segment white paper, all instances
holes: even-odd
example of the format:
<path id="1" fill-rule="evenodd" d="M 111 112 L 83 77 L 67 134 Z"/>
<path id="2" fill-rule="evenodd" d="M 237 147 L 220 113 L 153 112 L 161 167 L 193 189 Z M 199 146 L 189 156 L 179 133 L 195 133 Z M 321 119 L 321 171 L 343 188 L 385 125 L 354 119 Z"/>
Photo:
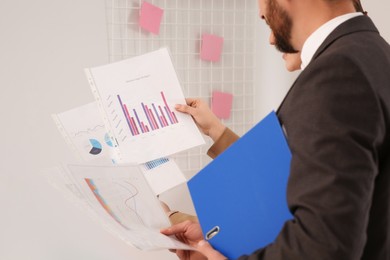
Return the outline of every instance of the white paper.
<path id="1" fill-rule="evenodd" d="M 68 111 L 53 115 L 53 119 L 69 146 L 75 151 L 82 161 L 93 161 L 94 163 L 105 164 L 113 163 L 114 165 L 123 163 L 117 158 L 115 142 L 110 139 L 108 134 L 104 125 L 103 119 L 95 102 L 89 104 L 72 109 Z M 187 181 L 185 177 L 172 158 L 164 157 L 140 165 L 153 191 L 158 195 Z"/>
<path id="2" fill-rule="evenodd" d="M 96 102 L 93 102 L 52 116 L 59 130 L 68 144 L 78 155 L 83 161 L 92 161 L 105 164 L 110 163 L 114 163 L 117 161 L 114 142 L 110 138 L 107 132 Z"/>
<path id="3" fill-rule="evenodd" d="M 159 231 L 161 228 L 170 226 L 170 222 L 156 197 L 149 186 L 142 172 L 138 166 L 118 166 L 86 165 L 67 165 L 56 171 L 52 172 L 50 180 L 56 187 L 65 192 L 68 197 L 72 194 L 72 199 L 84 210 L 85 210 L 111 232 L 118 236 L 128 243 L 142 250 L 171 249 L 187 249 L 191 250 L 192 248 L 180 242 L 173 237 L 162 235 Z"/>
<path id="4" fill-rule="evenodd" d="M 146 178 L 152 189 L 155 193 L 157 195 L 161 194 L 168 190 L 172 189 L 180 184 L 186 183 L 186 179 L 181 171 L 173 159 L 164 157 L 153 161 L 148 162 L 139 166 L 144 173 Z"/>
<path id="5" fill-rule="evenodd" d="M 86 74 L 92 90 L 103 113 L 103 118 L 111 136 L 118 144 L 119 157 L 126 163 L 142 163 L 170 155 L 203 144 L 204 140 L 191 116 L 175 111 L 174 104 L 185 104 L 185 99 L 167 49 L 163 48 L 159 50 L 118 62 L 94 68 L 86 69 Z"/>

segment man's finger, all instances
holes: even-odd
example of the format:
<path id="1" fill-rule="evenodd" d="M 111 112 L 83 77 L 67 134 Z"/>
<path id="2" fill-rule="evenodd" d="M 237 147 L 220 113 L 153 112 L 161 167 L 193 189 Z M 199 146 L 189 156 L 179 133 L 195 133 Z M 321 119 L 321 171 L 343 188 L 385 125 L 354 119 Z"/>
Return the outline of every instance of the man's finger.
<path id="1" fill-rule="evenodd" d="M 187 220 L 188 221 L 185 221 L 167 228 L 163 229 L 160 230 L 161 233 L 169 236 L 170 235 L 174 235 L 178 233 L 184 233 L 186 230 L 188 226 L 191 222 Z"/>

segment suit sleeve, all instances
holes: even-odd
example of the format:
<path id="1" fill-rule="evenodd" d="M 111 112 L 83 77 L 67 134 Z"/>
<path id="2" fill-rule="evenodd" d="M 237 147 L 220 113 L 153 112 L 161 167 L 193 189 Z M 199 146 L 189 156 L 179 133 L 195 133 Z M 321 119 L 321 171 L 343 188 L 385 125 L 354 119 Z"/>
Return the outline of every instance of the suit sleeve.
<path id="1" fill-rule="evenodd" d="M 210 148 L 207 153 L 208 155 L 209 156 L 214 159 L 216 157 L 229 147 L 232 144 L 237 140 L 239 139 L 239 136 L 234 133 L 233 131 L 226 127 L 225 130 L 221 136 Z"/>
<path id="2" fill-rule="evenodd" d="M 240 257 L 241 260 L 248 259 L 276 260 L 283 259 L 327 259 L 331 260 L 360 259 L 364 248 L 375 178 L 378 172 L 378 159 L 377 148 L 384 131 L 384 123 L 376 96 L 370 85 L 365 71 L 351 57 L 340 55 L 330 57 L 319 58 L 301 74 L 280 109 L 280 117 L 287 132 L 287 137 L 292 153 L 292 158 L 287 193 L 287 200 L 294 219 L 285 223 L 280 233 L 273 243 L 251 254 Z"/>

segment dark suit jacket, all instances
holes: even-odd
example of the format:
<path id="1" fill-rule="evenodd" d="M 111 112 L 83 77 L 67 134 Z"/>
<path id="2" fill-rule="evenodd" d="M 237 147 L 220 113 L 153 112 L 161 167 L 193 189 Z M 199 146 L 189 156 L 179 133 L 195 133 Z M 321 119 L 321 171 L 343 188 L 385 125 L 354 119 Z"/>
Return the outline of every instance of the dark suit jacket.
<path id="1" fill-rule="evenodd" d="M 321 259 L 338 260 L 358 259 L 377 260 L 390 259 L 390 48 L 388 43 L 382 39 L 371 20 L 366 16 L 360 16 L 347 21 L 336 28 L 320 47 L 310 63 L 297 79 L 279 109 L 278 115 L 287 132 L 287 137 L 292 153 L 291 171 L 288 186 L 288 203 L 295 220 L 286 223 L 274 243 L 240 259 L 268 259 L 273 260 L 284 259 L 317 260 Z"/>

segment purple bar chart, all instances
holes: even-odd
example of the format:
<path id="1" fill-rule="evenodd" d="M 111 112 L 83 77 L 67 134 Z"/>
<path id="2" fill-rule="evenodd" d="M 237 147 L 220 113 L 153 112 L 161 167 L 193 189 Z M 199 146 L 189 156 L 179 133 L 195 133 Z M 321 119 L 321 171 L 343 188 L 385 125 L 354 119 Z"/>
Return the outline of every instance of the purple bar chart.
<path id="1" fill-rule="evenodd" d="M 160 92 L 161 98 L 161 102 L 157 103 L 153 103 L 147 104 L 143 102 L 139 104 L 142 109 L 132 108 L 128 107 L 122 100 L 121 96 L 117 94 L 118 101 L 122 109 L 122 111 L 125 117 L 130 131 L 133 137 L 142 134 L 147 133 L 161 129 L 178 123 L 177 117 L 173 111 L 169 107 L 167 102 L 163 91 Z"/>

